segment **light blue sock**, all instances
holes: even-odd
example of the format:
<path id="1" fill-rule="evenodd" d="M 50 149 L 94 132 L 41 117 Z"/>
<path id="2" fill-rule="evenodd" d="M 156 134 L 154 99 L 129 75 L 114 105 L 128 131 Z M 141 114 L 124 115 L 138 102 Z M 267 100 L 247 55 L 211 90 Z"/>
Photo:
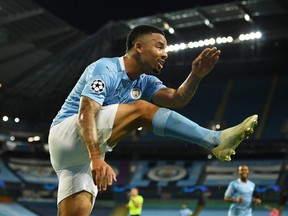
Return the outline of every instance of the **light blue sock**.
<path id="1" fill-rule="evenodd" d="M 172 137 L 192 143 L 197 144 L 205 148 L 210 150 L 216 147 L 220 142 L 221 136 L 221 132 L 208 129 L 202 127 L 185 117 L 176 112 L 169 109 L 164 108 L 160 108 L 155 114 L 152 121 L 153 130 L 156 135 L 167 137 Z"/>

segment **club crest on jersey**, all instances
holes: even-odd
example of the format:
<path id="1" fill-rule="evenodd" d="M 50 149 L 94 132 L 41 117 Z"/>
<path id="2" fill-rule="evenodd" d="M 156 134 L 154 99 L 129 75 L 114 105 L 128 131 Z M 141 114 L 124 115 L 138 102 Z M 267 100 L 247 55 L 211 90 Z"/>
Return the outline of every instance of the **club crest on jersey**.
<path id="1" fill-rule="evenodd" d="M 142 93 L 141 89 L 137 88 L 133 88 L 132 90 L 131 88 L 130 94 L 132 98 L 136 100 L 140 99 L 141 95 L 142 97 Z"/>
<path id="2" fill-rule="evenodd" d="M 105 85 L 104 81 L 99 79 L 97 79 L 93 81 L 90 86 L 91 90 L 97 93 L 100 93 L 104 91 Z"/>

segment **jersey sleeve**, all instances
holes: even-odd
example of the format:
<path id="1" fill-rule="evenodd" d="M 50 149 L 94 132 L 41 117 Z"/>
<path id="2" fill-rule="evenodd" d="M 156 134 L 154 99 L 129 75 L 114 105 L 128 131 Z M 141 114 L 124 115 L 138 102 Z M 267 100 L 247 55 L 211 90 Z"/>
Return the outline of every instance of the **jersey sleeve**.
<path id="1" fill-rule="evenodd" d="M 109 75 L 109 70 L 107 66 L 107 64 L 102 61 L 97 61 L 94 66 L 89 66 L 92 68 L 87 68 L 87 73 L 85 82 L 86 82 L 85 86 L 82 92 L 81 96 L 87 96 L 101 105 L 103 105 L 103 103 L 105 99 L 109 92 L 109 89 L 114 88 L 110 86 L 113 84 Z"/>
<path id="2" fill-rule="evenodd" d="M 152 100 L 153 95 L 160 89 L 162 88 L 166 88 L 166 84 L 165 86 L 160 79 L 156 77 L 151 75 L 147 75 L 145 78 L 145 84 L 146 82 L 145 89 L 143 92 L 143 98 L 146 100 L 151 102 Z"/>
<path id="3" fill-rule="evenodd" d="M 232 182 L 230 182 L 225 192 L 225 197 L 233 197 L 234 191 L 234 183 Z"/>

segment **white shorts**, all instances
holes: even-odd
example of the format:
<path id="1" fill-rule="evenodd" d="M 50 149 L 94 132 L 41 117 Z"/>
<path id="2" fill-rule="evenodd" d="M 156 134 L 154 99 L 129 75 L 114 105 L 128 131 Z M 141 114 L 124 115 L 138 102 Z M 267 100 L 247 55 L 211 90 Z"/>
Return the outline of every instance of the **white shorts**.
<path id="1" fill-rule="evenodd" d="M 97 187 L 94 183 L 91 176 L 90 165 L 90 160 L 85 146 L 81 143 L 78 131 L 77 121 L 78 115 L 75 114 L 50 129 L 48 140 L 50 157 L 51 163 L 58 177 L 59 182 L 57 202 L 58 204 L 65 198 L 71 195 L 84 190 L 91 193 L 93 196 L 93 206 L 98 192 Z M 100 149 L 104 158 L 106 152 L 111 151 L 116 144 L 111 147 L 107 146 L 107 140 L 111 137 L 115 116 L 118 108 L 118 105 L 103 106 L 99 112 L 96 120 L 98 139 Z"/>

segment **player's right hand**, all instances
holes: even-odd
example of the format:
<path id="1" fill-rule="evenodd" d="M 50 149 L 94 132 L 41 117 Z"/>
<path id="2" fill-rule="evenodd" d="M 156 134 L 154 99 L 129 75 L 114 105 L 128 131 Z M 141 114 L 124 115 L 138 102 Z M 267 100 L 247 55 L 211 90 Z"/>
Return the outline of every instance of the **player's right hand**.
<path id="1" fill-rule="evenodd" d="M 97 185 L 98 191 L 102 191 L 102 190 L 106 191 L 107 189 L 107 183 L 109 186 L 112 185 L 113 181 L 117 181 L 115 172 L 114 171 L 111 166 L 108 165 L 103 159 L 104 158 L 99 158 L 97 159 L 91 159 L 90 167 L 91 169 L 91 173 L 93 180 L 94 184 Z"/>

